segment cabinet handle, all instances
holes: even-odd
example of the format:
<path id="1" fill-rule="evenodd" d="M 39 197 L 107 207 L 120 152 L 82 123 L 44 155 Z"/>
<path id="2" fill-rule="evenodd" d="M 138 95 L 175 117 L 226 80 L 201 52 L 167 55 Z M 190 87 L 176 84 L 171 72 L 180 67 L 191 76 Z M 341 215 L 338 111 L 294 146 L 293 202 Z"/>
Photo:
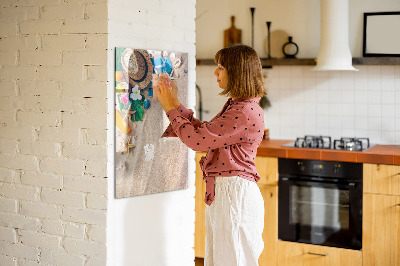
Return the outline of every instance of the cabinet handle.
<path id="1" fill-rule="evenodd" d="M 322 254 L 318 253 L 308 252 L 307 254 L 313 255 L 324 256 L 328 256 L 328 254 Z"/>

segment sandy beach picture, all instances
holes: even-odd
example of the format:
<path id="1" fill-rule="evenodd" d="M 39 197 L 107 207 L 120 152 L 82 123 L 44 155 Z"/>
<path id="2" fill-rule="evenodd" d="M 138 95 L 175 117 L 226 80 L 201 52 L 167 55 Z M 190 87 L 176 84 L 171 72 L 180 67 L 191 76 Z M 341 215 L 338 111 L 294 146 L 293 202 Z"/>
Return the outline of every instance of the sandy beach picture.
<path id="1" fill-rule="evenodd" d="M 187 147 L 177 138 L 161 138 L 162 134 L 170 123 L 157 100 L 157 96 L 153 89 L 153 85 L 160 74 L 166 73 L 178 87 L 178 98 L 183 105 L 187 105 L 188 83 L 188 70 L 187 53 L 153 50 L 148 50 L 128 48 L 115 48 L 115 156 L 116 198 L 121 198 L 185 189 L 188 185 L 188 176 Z"/>

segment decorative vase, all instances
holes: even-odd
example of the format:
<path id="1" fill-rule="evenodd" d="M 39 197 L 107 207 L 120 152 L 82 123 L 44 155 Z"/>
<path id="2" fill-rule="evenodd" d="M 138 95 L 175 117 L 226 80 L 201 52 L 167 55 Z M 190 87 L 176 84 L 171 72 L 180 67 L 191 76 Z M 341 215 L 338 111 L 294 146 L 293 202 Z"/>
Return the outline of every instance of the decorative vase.
<path id="1" fill-rule="evenodd" d="M 289 36 L 288 38 L 288 42 L 285 43 L 282 48 L 282 51 L 285 56 L 285 58 L 296 58 L 296 56 L 299 50 L 298 47 L 298 45 L 291 40 L 293 40 L 292 36 Z"/>

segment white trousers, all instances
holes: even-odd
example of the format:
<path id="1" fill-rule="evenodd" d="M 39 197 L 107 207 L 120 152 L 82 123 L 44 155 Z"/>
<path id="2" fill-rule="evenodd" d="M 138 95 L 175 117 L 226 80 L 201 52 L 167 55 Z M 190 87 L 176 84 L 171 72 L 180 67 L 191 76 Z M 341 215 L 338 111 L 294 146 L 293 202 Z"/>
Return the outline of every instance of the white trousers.
<path id="1" fill-rule="evenodd" d="M 210 206 L 206 206 L 205 216 L 206 234 L 205 257 L 205 266 L 258 266 L 258 259 L 264 247 L 262 235 L 264 224 L 264 201 L 258 186 L 256 183 L 237 176 L 232 177 L 216 177 L 215 182 L 215 197 L 213 202 Z"/>

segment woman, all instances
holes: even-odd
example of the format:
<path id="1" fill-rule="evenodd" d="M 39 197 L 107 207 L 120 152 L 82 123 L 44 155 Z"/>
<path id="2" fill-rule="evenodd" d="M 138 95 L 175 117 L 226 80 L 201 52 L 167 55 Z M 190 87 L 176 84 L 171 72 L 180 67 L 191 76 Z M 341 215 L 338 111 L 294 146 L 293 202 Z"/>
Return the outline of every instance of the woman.
<path id="1" fill-rule="evenodd" d="M 263 249 L 262 233 L 264 222 L 264 208 L 263 199 L 256 182 L 260 179 L 254 161 L 258 147 L 262 140 L 264 131 L 264 120 L 263 111 L 258 104 L 260 97 L 266 94 L 264 89 L 261 63 L 255 51 L 249 47 L 242 44 L 219 50 L 215 56 L 215 61 L 218 65 L 214 73 L 217 78 L 218 85 L 222 90 L 221 95 L 225 95 L 230 97 L 221 111 L 209 122 L 202 122 L 193 117 L 193 111 L 187 109 L 178 102 L 177 95 L 177 88 L 166 76 L 162 76 L 155 89 L 160 103 L 171 123 L 164 133 L 162 137 L 171 137 L 178 136 L 186 146 L 196 151 L 208 151 L 206 156 L 199 160 L 206 186 L 205 204 L 206 202 L 206 242 L 205 265 L 226 265 L 233 266 L 258 265 L 258 259 Z"/>

